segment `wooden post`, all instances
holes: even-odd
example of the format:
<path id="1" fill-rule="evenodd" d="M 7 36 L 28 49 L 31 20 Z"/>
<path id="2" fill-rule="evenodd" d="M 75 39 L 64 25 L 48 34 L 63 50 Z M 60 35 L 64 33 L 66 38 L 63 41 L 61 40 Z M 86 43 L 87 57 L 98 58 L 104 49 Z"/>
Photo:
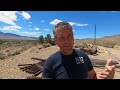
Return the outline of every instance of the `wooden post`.
<path id="1" fill-rule="evenodd" d="M 94 36 L 94 45 L 96 45 L 96 23 L 95 25 Z"/>

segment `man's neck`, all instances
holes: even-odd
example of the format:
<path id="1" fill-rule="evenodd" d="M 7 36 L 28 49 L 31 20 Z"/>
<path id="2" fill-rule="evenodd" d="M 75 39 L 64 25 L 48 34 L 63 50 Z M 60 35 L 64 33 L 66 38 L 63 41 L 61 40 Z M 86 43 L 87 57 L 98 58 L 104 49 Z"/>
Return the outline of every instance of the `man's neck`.
<path id="1" fill-rule="evenodd" d="M 73 53 L 73 49 L 71 53 L 65 53 L 60 50 L 60 52 L 64 55 L 71 55 Z"/>

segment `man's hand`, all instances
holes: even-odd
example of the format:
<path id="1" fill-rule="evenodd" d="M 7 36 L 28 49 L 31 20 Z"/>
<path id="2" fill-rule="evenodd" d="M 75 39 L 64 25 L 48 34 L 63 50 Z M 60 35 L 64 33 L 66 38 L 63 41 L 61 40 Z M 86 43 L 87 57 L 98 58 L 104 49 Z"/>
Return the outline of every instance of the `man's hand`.
<path id="1" fill-rule="evenodd" d="M 115 66 L 110 64 L 112 64 L 112 58 L 109 58 L 106 63 L 105 68 L 105 72 L 101 72 L 97 74 L 97 79 L 113 79 L 114 78 L 115 70 Z"/>

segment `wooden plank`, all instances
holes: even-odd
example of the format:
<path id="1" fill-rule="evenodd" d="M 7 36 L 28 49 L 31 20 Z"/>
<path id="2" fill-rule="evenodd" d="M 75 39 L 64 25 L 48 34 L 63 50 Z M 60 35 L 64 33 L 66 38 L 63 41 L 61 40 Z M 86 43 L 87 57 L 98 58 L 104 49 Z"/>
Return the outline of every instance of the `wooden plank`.
<path id="1" fill-rule="evenodd" d="M 42 60 L 42 61 L 47 59 L 35 58 L 37 57 L 33 57 L 31 59 L 38 60 Z"/>
<path id="2" fill-rule="evenodd" d="M 107 61 L 107 60 L 94 59 L 91 59 L 91 61 L 94 67 L 95 66 L 100 65 L 105 66 L 105 65 Z M 112 65 L 115 65 L 120 63 L 117 61 L 112 61 Z"/>

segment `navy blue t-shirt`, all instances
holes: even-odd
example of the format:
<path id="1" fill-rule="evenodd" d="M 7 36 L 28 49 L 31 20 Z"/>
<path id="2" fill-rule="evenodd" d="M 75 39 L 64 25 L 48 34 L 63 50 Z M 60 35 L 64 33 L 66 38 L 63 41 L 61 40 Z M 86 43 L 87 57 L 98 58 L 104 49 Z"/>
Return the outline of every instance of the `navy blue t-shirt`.
<path id="1" fill-rule="evenodd" d="M 87 73 L 89 73 L 87 72 L 93 69 L 93 68 L 92 64 L 88 56 L 82 51 L 75 49 L 73 49 L 73 53 L 70 55 L 64 55 L 59 51 L 55 53 L 48 57 L 48 58 L 44 65 L 42 76 L 47 78 L 58 79 L 87 79 L 88 77 Z"/>

